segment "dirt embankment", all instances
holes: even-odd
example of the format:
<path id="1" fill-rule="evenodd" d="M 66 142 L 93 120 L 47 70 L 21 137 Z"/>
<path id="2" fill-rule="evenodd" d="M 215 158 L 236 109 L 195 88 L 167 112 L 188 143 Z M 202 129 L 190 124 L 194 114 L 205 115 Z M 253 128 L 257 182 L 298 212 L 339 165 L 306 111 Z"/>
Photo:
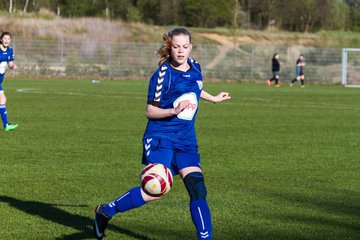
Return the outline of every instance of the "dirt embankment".
<path id="1" fill-rule="evenodd" d="M 103 44 L 107 42 L 135 42 L 160 43 L 162 34 L 170 29 L 168 27 L 153 26 L 139 23 L 127 23 L 120 21 L 112 21 L 100 18 L 60 18 L 52 15 L 50 19 L 38 18 L 28 18 L 0 16 L 0 30 L 13 32 L 12 33 L 16 39 L 36 39 L 82 41 L 91 41 L 97 44 Z M 241 31 L 237 32 L 235 36 L 223 35 L 215 32 L 211 33 L 198 32 L 197 29 L 192 29 L 196 44 L 199 44 L 211 42 L 217 44 L 219 49 L 218 53 L 205 68 L 211 69 L 214 67 L 226 57 L 228 52 L 233 50 L 244 51 L 238 46 L 243 45 L 313 45 L 318 41 L 315 35 L 303 35 L 299 36 L 295 34 L 281 32 Z"/>
<path id="2" fill-rule="evenodd" d="M 0 16 L 0 30 L 12 32 L 16 38 L 29 39 L 49 39 L 76 40 L 91 39 L 99 43 L 104 42 L 159 42 L 163 33 L 167 31 L 171 27 L 163 26 L 156 26 L 139 23 L 126 23 L 118 20 L 112 21 L 100 18 L 62 18 L 52 15 L 47 18 L 19 17 Z M 247 31 L 239 30 L 235 37 L 223 35 L 220 33 L 209 33 L 199 32 L 196 28 L 191 30 L 197 43 L 213 41 L 224 46 L 228 46 L 236 44 L 259 44 L 264 45 L 268 44 L 275 45 L 315 45 L 318 41 L 317 35 L 312 34 L 296 34 L 284 32 L 258 31 Z"/>
<path id="3" fill-rule="evenodd" d="M 9 31 L 18 38 L 29 39 L 67 39 L 74 40 L 87 38 L 102 41 L 107 41 L 110 39 L 113 41 L 126 41 L 130 39 L 131 35 L 123 23 L 119 21 L 114 22 L 96 18 L 88 18 L 68 19 L 56 18 L 49 20 L 44 19 L 22 18 L 16 18 L 0 17 L 0 30 L 5 31 Z"/>

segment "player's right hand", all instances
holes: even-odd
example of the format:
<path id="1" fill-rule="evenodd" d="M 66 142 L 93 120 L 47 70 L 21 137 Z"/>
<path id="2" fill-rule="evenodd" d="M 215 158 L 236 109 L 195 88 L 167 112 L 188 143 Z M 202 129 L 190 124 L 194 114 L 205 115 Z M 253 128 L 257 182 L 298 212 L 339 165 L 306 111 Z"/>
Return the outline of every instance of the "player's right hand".
<path id="1" fill-rule="evenodd" d="M 188 108 L 191 104 L 189 100 L 185 100 L 180 102 L 179 103 L 175 108 L 175 111 L 176 115 L 180 114 L 184 109 Z"/>

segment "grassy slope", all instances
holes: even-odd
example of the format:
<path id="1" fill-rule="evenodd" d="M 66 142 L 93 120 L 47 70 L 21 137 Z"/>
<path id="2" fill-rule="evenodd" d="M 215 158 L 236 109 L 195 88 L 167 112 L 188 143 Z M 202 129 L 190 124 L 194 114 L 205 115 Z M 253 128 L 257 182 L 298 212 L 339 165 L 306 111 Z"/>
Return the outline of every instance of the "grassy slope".
<path id="1" fill-rule="evenodd" d="M 206 83 L 206 89 L 213 93 L 226 89 L 230 91 L 233 100 L 217 105 L 202 102 L 197 121 L 197 129 L 202 159 L 208 190 L 208 198 L 213 216 L 215 239 L 359 239 L 360 210 L 359 197 L 359 129 L 360 105 L 359 89 L 346 89 L 340 86 L 312 86 L 308 88 L 268 88 L 258 85 L 244 84 Z M 5 239 L 85 239 L 91 237 L 92 209 L 98 202 L 108 202 L 138 183 L 138 174 L 141 169 L 141 138 L 146 122 L 144 111 L 147 88 L 147 83 L 134 81 L 105 81 L 95 85 L 88 81 L 7 79 L 4 84 L 8 97 L 8 111 L 10 119 L 20 124 L 19 130 L 9 133 L 1 132 L 0 178 L 1 184 L 0 207 L 0 235 Z M 165 199 L 116 217 L 112 221 L 106 239 L 195 239 L 194 231 L 188 211 L 188 197 L 182 184 L 177 176 L 174 188 Z M 26 88 L 25 92 L 15 91 Z"/>
<path id="2" fill-rule="evenodd" d="M 10 17 L 5 13 L 0 13 L 0 28 L 5 29 L 12 32 L 16 38 L 22 38 L 27 39 L 31 38 L 40 39 L 58 39 L 81 40 L 90 39 L 101 44 L 105 42 L 159 42 L 163 33 L 174 26 L 156 26 L 139 23 L 127 23 L 120 21 L 111 21 L 98 18 L 79 18 L 75 19 L 69 18 L 58 18 L 48 11 L 44 11 L 37 15 L 31 14 Z M 210 29 L 198 28 L 189 28 L 193 32 L 195 44 L 214 43 L 219 43 L 201 34 L 208 33 L 216 34 L 227 37 L 229 41 L 233 41 L 234 37 L 237 37 L 237 42 L 242 44 L 281 45 L 300 45 L 322 47 L 359 47 L 359 33 L 345 32 L 325 32 L 311 33 L 287 32 L 275 30 L 271 31 L 261 31 L 238 29 L 235 33 L 232 29 L 224 28 L 214 28 Z"/>

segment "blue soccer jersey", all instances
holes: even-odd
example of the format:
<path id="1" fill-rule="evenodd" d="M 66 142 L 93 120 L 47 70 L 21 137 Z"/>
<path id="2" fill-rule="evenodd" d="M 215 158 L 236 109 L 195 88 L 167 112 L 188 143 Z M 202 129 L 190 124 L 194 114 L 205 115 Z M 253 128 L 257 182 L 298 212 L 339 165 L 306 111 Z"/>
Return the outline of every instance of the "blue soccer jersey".
<path id="1" fill-rule="evenodd" d="M 6 50 L 7 51 L 2 51 L 1 49 L 0 58 L 0 85 L 4 79 L 5 72 L 8 64 L 8 62 L 14 61 L 14 57 L 13 50 L 9 45 Z"/>
<path id="2" fill-rule="evenodd" d="M 200 96 L 202 89 L 202 76 L 200 64 L 189 57 L 188 62 L 190 68 L 187 72 L 178 71 L 171 66 L 167 60 L 153 75 L 150 80 L 148 94 L 148 103 L 161 108 L 166 109 L 175 108 L 179 102 L 186 100 L 190 100 L 191 106 L 184 110 L 176 116 L 169 117 L 164 119 L 149 119 L 144 135 L 144 139 L 158 138 L 158 139 L 162 140 L 160 144 L 164 147 L 181 147 L 197 147 L 197 142 L 194 125 L 197 113 Z"/>

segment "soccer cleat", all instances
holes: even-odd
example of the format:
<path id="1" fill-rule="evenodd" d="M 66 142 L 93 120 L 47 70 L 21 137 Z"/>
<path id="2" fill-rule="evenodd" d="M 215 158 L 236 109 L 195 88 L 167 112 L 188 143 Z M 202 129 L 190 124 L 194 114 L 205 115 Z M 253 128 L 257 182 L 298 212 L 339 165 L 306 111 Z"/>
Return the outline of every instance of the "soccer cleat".
<path id="1" fill-rule="evenodd" d="M 270 80 L 266 80 L 267 87 L 268 86 L 272 85 L 271 84 L 271 81 Z"/>
<path id="2" fill-rule="evenodd" d="M 275 87 L 280 87 L 280 84 L 276 84 Z"/>
<path id="3" fill-rule="evenodd" d="M 293 83 L 290 83 L 290 87 L 293 87 Z"/>
<path id="4" fill-rule="evenodd" d="M 94 236 L 95 234 L 96 239 L 101 240 L 103 239 L 104 233 L 106 229 L 108 222 L 111 218 L 106 215 L 102 210 L 103 206 L 105 206 L 104 204 L 100 204 L 94 209 L 95 215 L 93 226 Z"/>
<path id="5" fill-rule="evenodd" d="M 4 127 L 4 131 L 11 131 L 18 127 L 18 124 L 9 124 L 11 123 L 7 124 L 5 128 Z"/>
<path id="6" fill-rule="evenodd" d="M 304 88 L 305 86 L 306 85 L 302 85 L 301 88 Z"/>

